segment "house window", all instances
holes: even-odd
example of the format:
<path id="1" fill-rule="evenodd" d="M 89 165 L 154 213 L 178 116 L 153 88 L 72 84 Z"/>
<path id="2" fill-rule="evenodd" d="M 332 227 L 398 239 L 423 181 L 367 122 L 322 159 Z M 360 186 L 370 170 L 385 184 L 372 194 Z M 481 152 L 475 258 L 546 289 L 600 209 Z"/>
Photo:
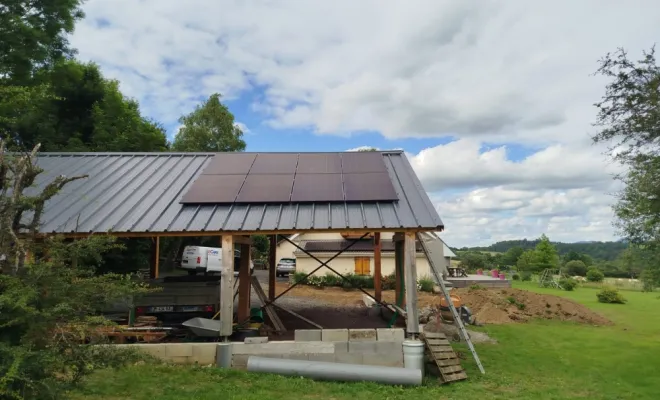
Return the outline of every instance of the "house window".
<path id="1" fill-rule="evenodd" d="M 370 257 L 355 257 L 355 274 L 358 275 L 370 275 Z"/>

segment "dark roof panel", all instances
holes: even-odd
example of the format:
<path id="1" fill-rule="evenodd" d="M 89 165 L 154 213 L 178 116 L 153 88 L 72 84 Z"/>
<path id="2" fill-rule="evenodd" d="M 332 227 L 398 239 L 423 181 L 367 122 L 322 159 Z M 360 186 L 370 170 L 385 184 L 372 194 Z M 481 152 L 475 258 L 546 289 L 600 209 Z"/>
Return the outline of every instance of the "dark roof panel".
<path id="1" fill-rule="evenodd" d="M 230 203 L 234 202 L 243 184 L 246 180 L 246 175 L 200 175 L 194 182 L 191 187 L 183 197 L 180 203 L 195 203 L 199 204 L 208 203 Z"/>
<path id="2" fill-rule="evenodd" d="M 217 153 L 211 160 L 203 171 L 202 173 L 208 175 L 219 174 L 223 175 L 232 174 L 238 174 L 247 175 L 256 158 L 256 154 L 251 154 L 247 153 L 243 154 L 239 153 Z"/>
<path id="3" fill-rule="evenodd" d="M 344 198 L 341 174 L 302 174 L 298 173 L 295 177 L 291 199 L 292 202 L 330 202 L 343 201 Z"/>
<path id="4" fill-rule="evenodd" d="M 249 174 L 236 200 L 237 203 L 281 203 L 290 201 L 294 177 L 294 174 L 263 175 L 257 174 Z"/>
<path id="5" fill-rule="evenodd" d="M 61 192 L 46 203 L 40 231 L 44 233 L 88 233 L 92 232 L 137 233 L 194 232 L 244 232 L 267 231 L 284 233 L 308 230 L 322 231 L 331 229 L 350 230 L 374 229 L 394 231 L 403 229 L 442 230 L 443 223 L 402 151 L 374 152 L 383 158 L 386 170 L 398 196 L 399 201 L 359 202 L 296 202 L 231 204 L 182 204 L 181 199 L 215 157 L 216 153 L 40 153 L 36 162 L 46 170 L 36 180 L 36 187 L 27 190 L 41 190 L 56 176 L 62 174 L 67 176 L 86 175 L 90 177 L 67 184 Z"/>
<path id="6" fill-rule="evenodd" d="M 259 153 L 250 171 L 250 174 L 295 174 L 298 161 L 298 153 Z"/>
<path id="7" fill-rule="evenodd" d="M 350 174 L 344 173 L 343 175 L 345 198 L 347 202 L 364 201 L 394 201 L 398 200 L 397 194 L 393 186 L 389 174 L 385 173 L 368 173 Z"/>
<path id="8" fill-rule="evenodd" d="M 337 153 L 313 153 L 311 154 L 300 154 L 299 157 L 297 172 L 300 173 L 318 174 L 333 173 L 342 173 L 341 155 Z"/>
<path id="9" fill-rule="evenodd" d="M 386 173 L 387 171 L 385 167 L 382 155 L 380 152 L 346 152 L 342 154 L 342 173 Z"/>

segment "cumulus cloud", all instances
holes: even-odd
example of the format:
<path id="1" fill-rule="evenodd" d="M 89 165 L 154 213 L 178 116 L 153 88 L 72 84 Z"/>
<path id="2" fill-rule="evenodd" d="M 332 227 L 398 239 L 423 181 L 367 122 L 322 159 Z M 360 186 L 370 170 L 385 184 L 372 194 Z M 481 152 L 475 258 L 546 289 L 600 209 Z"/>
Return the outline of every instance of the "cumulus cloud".
<path id="1" fill-rule="evenodd" d="M 108 76 L 118 79 L 124 92 L 139 99 L 145 112 L 167 124 L 174 124 L 178 116 L 194 107 L 202 97 L 218 91 L 228 99 L 255 92 L 251 109 L 262 116 L 263 122 L 276 129 L 303 128 L 319 134 L 346 136 L 362 131 L 377 132 L 390 139 L 423 138 L 449 138 L 450 143 L 407 154 L 446 223 L 449 244 L 466 244 L 526 236 L 531 237 L 547 231 L 553 239 L 574 240 L 612 238 L 609 192 L 617 188 L 610 177 L 621 168 L 606 162 L 601 149 L 591 146 L 593 105 L 603 93 L 604 81 L 591 76 L 603 54 L 622 46 L 634 53 L 650 47 L 659 35 L 660 6 L 652 0 L 634 0 L 628 3 L 593 0 L 567 2 L 414 0 L 405 2 L 375 0 L 349 1 L 284 1 L 142 0 L 90 0 L 84 4 L 87 18 L 79 24 L 71 40 L 82 58 L 98 62 Z M 522 157 L 513 145 L 536 149 Z"/>

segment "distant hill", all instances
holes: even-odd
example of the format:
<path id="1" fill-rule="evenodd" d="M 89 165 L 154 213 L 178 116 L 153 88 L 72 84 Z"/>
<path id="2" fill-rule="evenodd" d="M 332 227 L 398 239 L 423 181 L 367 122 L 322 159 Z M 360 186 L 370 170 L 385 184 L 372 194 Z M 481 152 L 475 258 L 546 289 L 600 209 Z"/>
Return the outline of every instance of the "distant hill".
<path id="1" fill-rule="evenodd" d="M 622 251 L 628 247 L 628 243 L 624 241 L 612 241 L 608 242 L 590 241 L 584 241 L 573 243 L 552 242 L 557 249 L 560 255 L 564 255 L 572 251 L 588 255 L 595 259 L 611 261 L 616 259 Z M 534 248 L 540 240 L 531 240 L 524 239 L 520 240 L 511 240 L 498 242 L 486 247 L 465 247 L 454 250 L 461 251 L 465 251 L 469 250 L 478 251 L 501 252 L 505 252 L 513 247 L 519 246 L 526 250 Z"/>

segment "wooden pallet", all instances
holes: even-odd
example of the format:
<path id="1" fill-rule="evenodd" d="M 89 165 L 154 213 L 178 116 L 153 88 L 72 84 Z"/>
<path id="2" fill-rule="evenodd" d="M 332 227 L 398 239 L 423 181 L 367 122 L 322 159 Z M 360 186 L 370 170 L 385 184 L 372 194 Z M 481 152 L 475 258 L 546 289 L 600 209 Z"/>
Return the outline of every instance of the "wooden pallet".
<path id="1" fill-rule="evenodd" d="M 267 314 L 277 333 L 281 333 L 286 331 L 286 328 L 277 314 L 273 306 L 269 304 L 269 305 L 265 307 L 266 314 Z M 268 299 L 256 276 L 252 276 L 251 280 L 252 286 L 260 300 L 262 306 L 267 303 Z"/>
<path id="2" fill-rule="evenodd" d="M 460 363 L 460 359 L 454 351 L 449 341 L 443 333 L 434 333 L 426 332 L 422 335 L 422 339 L 425 343 L 426 347 L 425 351 L 429 359 L 433 361 L 438 368 L 440 375 L 440 379 L 442 383 L 448 383 L 467 379 L 467 375 L 462 367 Z"/>

